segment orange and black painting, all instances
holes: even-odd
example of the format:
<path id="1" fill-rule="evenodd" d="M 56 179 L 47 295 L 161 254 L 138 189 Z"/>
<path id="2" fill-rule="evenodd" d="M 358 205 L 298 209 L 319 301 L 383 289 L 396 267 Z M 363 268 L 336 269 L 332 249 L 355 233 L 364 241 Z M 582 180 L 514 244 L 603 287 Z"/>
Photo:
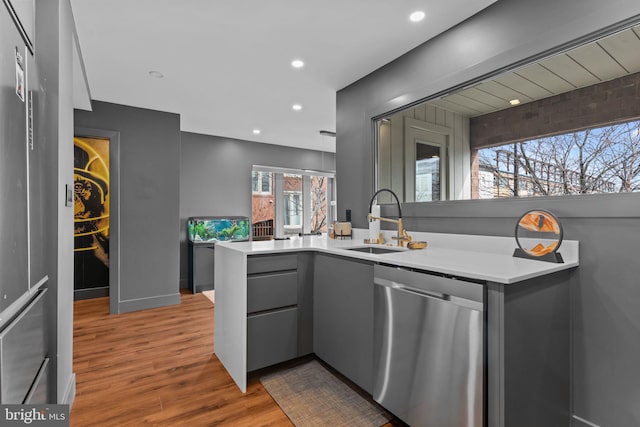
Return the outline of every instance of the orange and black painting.
<path id="1" fill-rule="evenodd" d="M 75 271 L 74 290 L 108 287 L 109 281 L 109 139 L 74 137 L 74 243 Z"/>

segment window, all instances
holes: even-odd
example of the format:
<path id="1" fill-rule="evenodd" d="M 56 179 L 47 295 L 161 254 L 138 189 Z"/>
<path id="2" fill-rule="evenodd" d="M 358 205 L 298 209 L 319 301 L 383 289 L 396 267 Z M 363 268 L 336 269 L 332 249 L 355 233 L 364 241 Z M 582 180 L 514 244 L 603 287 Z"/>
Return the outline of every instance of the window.
<path id="1" fill-rule="evenodd" d="M 525 197 L 582 194 L 633 192 L 640 192 L 640 120 L 637 120 L 603 127 L 587 129 L 559 135 L 478 150 L 478 198 Z"/>
<path id="2" fill-rule="evenodd" d="M 327 233 L 329 224 L 336 218 L 335 207 L 335 178 L 333 172 L 313 171 L 281 168 L 265 166 L 254 166 L 252 173 L 252 213 L 253 239 L 255 240 L 296 236 L 301 233 L 307 234 Z"/>
<path id="3" fill-rule="evenodd" d="M 297 234 L 303 232 L 303 175 L 300 174 L 282 173 L 283 185 L 283 193 L 284 215 L 283 222 L 285 235 L 290 234 Z"/>
<path id="4" fill-rule="evenodd" d="M 313 234 L 320 232 L 327 232 L 328 198 L 328 190 L 327 182 L 330 178 L 323 176 L 310 176 L 310 212 L 311 216 L 310 221 L 310 232 Z"/>
<path id="5" fill-rule="evenodd" d="M 300 228 L 302 224 L 302 193 L 284 193 L 284 225 L 289 227 L 293 227 Z"/>
<path id="6" fill-rule="evenodd" d="M 272 172 L 252 171 L 252 194 L 272 194 Z"/>

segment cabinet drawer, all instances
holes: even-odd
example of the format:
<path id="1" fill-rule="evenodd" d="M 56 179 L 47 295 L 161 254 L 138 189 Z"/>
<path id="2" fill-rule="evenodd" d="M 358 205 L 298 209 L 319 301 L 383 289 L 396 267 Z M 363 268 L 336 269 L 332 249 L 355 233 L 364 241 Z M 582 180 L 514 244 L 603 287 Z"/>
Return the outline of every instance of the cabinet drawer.
<path id="1" fill-rule="evenodd" d="M 0 404 L 22 404 L 30 388 L 40 369 L 46 354 L 46 337 L 45 330 L 44 305 L 46 289 L 27 306 L 23 312 L 0 333 Z"/>
<path id="2" fill-rule="evenodd" d="M 297 357 L 298 330 L 297 323 L 297 307 L 248 316 L 247 321 L 247 371 L 251 371 L 289 360 Z"/>
<path id="3" fill-rule="evenodd" d="M 293 253 L 294 254 L 274 255 L 266 255 L 268 256 L 260 255 L 247 257 L 247 274 L 253 274 L 267 272 L 272 272 L 297 269 L 297 254 Z"/>
<path id="4" fill-rule="evenodd" d="M 250 313 L 294 305 L 297 305 L 297 271 L 274 273 L 256 276 L 249 276 L 247 280 L 247 312 Z"/>

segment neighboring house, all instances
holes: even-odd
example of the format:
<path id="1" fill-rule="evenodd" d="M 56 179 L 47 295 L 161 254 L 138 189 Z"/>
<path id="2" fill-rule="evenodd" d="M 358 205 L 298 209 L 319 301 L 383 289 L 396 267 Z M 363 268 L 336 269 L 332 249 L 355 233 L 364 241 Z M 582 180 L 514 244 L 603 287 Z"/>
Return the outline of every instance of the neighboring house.
<path id="1" fill-rule="evenodd" d="M 276 199 L 274 185 L 274 172 L 252 171 L 252 214 L 253 236 L 255 240 L 268 239 L 274 236 L 274 229 L 276 209 Z M 283 173 L 283 179 L 282 202 L 284 235 L 297 234 L 303 232 L 304 211 L 303 180 L 302 175 Z M 322 176 L 310 176 L 309 197 L 310 198 L 308 215 L 310 224 L 310 233 L 327 232 L 327 180 Z"/>

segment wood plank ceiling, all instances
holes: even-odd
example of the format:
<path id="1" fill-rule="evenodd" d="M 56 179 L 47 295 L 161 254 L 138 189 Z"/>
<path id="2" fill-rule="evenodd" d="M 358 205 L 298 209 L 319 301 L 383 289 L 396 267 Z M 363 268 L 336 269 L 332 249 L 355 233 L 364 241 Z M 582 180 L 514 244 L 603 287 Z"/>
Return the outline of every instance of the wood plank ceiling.
<path id="1" fill-rule="evenodd" d="M 516 99 L 522 104 L 556 95 L 631 74 L 640 72 L 640 24 L 590 43 L 501 75 L 491 80 L 432 101 L 430 103 L 445 109 L 471 117 L 477 116 L 511 107 L 509 101 Z"/>

